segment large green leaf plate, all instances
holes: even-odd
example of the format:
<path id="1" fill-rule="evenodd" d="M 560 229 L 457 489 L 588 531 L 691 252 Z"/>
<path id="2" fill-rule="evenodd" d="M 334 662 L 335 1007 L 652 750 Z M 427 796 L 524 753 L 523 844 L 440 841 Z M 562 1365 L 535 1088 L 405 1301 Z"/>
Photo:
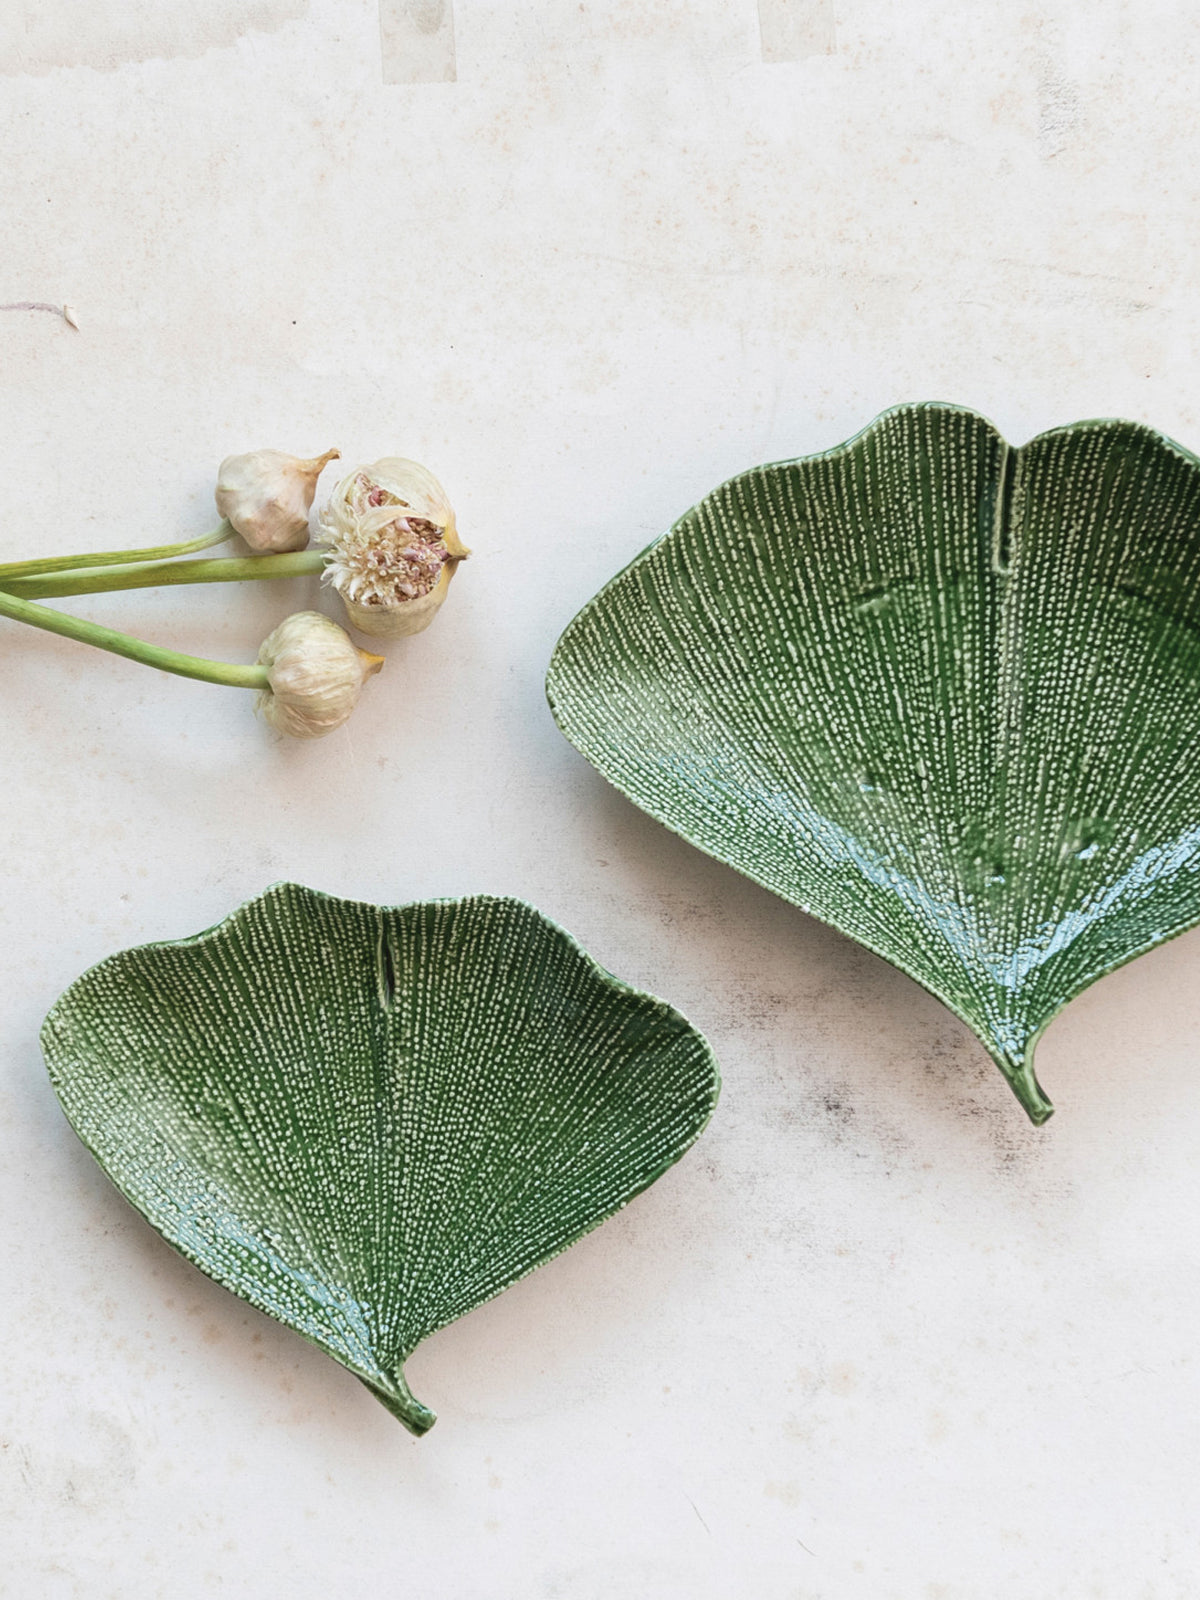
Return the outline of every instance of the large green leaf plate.
<path id="1" fill-rule="evenodd" d="M 1035 1123 L 1052 1112 L 1032 1069 L 1035 1041 L 1058 1009 L 1101 975 L 1200 921 L 1200 460 L 1162 435 L 1128 421 L 1079 422 L 1013 448 L 977 413 L 929 403 L 896 408 L 829 453 L 751 470 L 715 490 L 604 588 L 566 628 L 549 666 L 548 697 L 562 731 L 619 790 L 680 835 L 893 962 L 940 998 L 976 1031 Z"/>
<path id="2" fill-rule="evenodd" d="M 402 1366 L 417 1344 L 569 1246 L 649 1185 L 682 1155 L 704 1127 L 718 1095 L 718 1068 L 705 1041 L 677 1012 L 606 973 L 562 930 L 520 901 L 487 897 L 380 908 L 284 884 L 266 891 L 208 933 L 116 954 L 80 977 L 53 1006 L 42 1034 L 53 1085 L 74 1128 L 125 1196 L 167 1240 L 214 1279 L 310 1339 L 352 1371 L 414 1434 L 426 1431 L 435 1418 L 409 1391 Z"/>

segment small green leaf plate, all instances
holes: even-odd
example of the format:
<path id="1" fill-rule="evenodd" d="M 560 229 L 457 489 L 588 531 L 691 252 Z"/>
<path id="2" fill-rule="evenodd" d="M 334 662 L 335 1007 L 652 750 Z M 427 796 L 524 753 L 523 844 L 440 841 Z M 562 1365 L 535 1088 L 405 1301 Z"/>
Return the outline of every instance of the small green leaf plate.
<path id="1" fill-rule="evenodd" d="M 568 1247 L 657 1179 L 693 1143 L 712 1113 L 720 1082 L 707 1042 L 676 1011 L 604 971 L 562 930 L 520 901 L 482 896 L 383 909 L 284 884 L 271 888 L 207 933 L 118 953 L 81 976 L 53 1006 L 41 1035 L 54 1088 L 74 1129 L 124 1195 L 170 1243 L 218 1282 L 311 1340 L 353 1372 L 414 1434 L 435 1421 L 406 1385 L 403 1365 L 417 1344 Z"/>
<path id="2" fill-rule="evenodd" d="M 893 408 L 836 450 L 747 472 L 715 490 L 586 604 L 558 641 L 546 682 L 551 707 L 564 734 L 622 793 L 683 837 L 883 956 L 935 993 L 977 1033 L 1035 1123 L 1052 1112 L 1033 1072 L 1033 1047 L 1050 1018 L 1096 978 L 1200 921 L 1200 459 L 1160 434 L 1128 421 L 1091 421 L 1060 428 L 1015 449 L 980 415 L 943 404 Z"/>

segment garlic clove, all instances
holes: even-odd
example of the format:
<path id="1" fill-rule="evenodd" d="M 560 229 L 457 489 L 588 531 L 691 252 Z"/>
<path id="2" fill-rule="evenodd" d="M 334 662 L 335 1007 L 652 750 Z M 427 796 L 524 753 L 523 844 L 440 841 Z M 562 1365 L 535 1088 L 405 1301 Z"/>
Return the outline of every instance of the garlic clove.
<path id="1" fill-rule="evenodd" d="M 440 482 L 422 465 L 403 458 L 386 458 L 348 474 L 336 487 L 318 522 L 328 553 L 324 578 L 341 596 L 350 622 L 360 631 L 378 637 L 396 637 L 418 633 L 428 626 L 444 600 L 458 563 L 471 554 L 458 535 L 453 509 Z"/>
<path id="2" fill-rule="evenodd" d="M 219 514 L 229 522 L 254 551 L 280 553 L 303 549 L 308 544 L 308 518 L 320 472 L 341 453 L 333 448 L 318 458 L 304 459 L 273 450 L 263 450 L 227 457 L 219 468 L 215 498 Z"/>
<path id="3" fill-rule="evenodd" d="M 320 613 L 310 611 L 291 614 L 263 642 L 256 660 L 268 668 L 269 687 L 258 694 L 255 707 L 277 731 L 304 738 L 321 737 L 341 726 L 353 711 L 366 679 L 381 670 L 383 658 L 359 649 L 337 623 Z"/>

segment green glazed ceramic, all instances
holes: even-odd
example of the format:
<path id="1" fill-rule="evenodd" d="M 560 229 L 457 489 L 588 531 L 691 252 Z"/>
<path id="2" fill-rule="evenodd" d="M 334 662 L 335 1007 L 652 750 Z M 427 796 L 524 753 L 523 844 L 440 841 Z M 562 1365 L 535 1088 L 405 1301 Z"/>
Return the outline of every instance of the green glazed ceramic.
<path id="1" fill-rule="evenodd" d="M 1093 421 L 1060 428 L 1015 449 L 976 413 L 929 403 L 892 409 L 843 446 L 813 457 L 754 469 L 719 487 L 605 587 L 566 628 L 549 666 L 548 697 L 562 731 L 619 790 L 683 837 L 883 956 L 926 986 L 976 1031 L 1035 1123 L 1052 1112 L 1032 1069 L 1035 1042 L 1051 1016 L 1096 978 L 1200 921 L 1200 460 L 1162 435 L 1127 421 Z"/>
<path id="2" fill-rule="evenodd" d="M 678 1013 L 599 968 L 566 933 L 522 902 L 486 897 L 378 909 L 283 883 L 269 890 L 205 934 L 116 954 L 78 979 L 55 1004 L 43 1028 L 43 1045 L 54 1086 L 72 1126 L 125 1196 L 169 1242 L 214 1279 L 317 1344 L 349 1369 L 416 1435 L 435 1419 L 406 1387 L 403 1365 L 418 1343 L 558 1254 L 648 1186 L 680 1157 L 704 1127 L 718 1095 L 718 1068 L 705 1041 Z"/>

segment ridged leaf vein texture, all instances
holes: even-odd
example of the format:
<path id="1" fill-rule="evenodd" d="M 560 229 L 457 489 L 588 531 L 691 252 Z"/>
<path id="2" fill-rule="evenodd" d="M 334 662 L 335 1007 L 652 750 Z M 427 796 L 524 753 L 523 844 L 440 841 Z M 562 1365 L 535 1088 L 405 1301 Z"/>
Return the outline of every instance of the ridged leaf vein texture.
<path id="1" fill-rule="evenodd" d="M 1052 1111 L 1032 1069 L 1036 1039 L 1060 1007 L 1103 974 L 1200 921 L 1200 460 L 1141 424 L 1108 420 L 1067 425 L 1014 449 L 978 414 L 948 405 L 897 406 L 844 445 L 820 455 L 753 469 L 717 488 L 589 601 L 559 639 L 546 679 L 550 706 L 564 734 L 620 791 L 687 840 L 878 953 L 930 989 L 975 1031 L 1036 1123 Z"/>
<path id="2" fill-rule="evenodd" d="M 612 977 L 558 927 L 523 902 L 484 896 L 382 909 L 285 884 L 270 889 L 206 934 L 120 953 L 84 974 L 56 1003 L 43 1028 L 43 1045 L 55 1090 L 73 1127 L 129 1201 L 181 1252 L 236 1294 L 305 1335 L 356 1374 L 413 1433 L 425 1432 L 435 1418 L 409 1391 L 402 1366 L 420 1342 L 568 1247 L 660 1176 L 699 1135 L 715 1104 L 720 1078 L 708 1044 L 676 1011 Z"/>

